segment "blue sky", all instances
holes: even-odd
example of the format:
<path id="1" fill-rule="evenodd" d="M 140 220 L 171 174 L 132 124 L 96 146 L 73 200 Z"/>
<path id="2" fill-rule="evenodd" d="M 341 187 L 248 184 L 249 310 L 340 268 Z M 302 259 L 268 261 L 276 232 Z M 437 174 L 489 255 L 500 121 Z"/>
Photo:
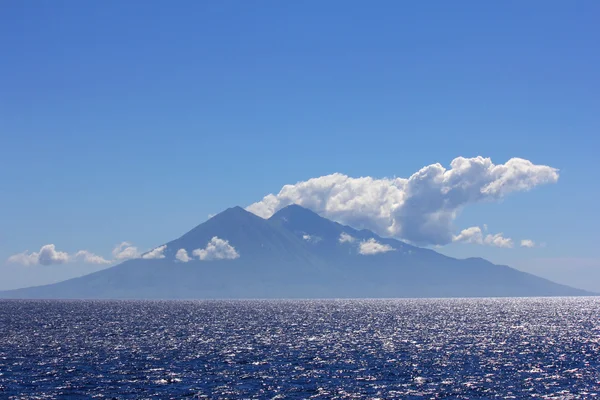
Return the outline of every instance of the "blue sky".
<path id="1" fill-rule="evenodd" d="M 599 4 L 593 1 L 467 2 L 327 2 L 141 2 L 14 1 L 6 3 L 0 16 L 0 176 L 3 190 L 0 199 L 0 261 L 25 250 L 38 251 L 46 243 L 71 254 L 83 249 L 109 259 L 114 246 L 126 240 L 144 251 L 177 237 L 215 213 L 234 205 L 248 206 L 288 185 L 338 172 L 353 177 L 409 177 L 424 166 L 439 163 L 448 169 L 453 158 L 484 156 L 497 165 L 516 157 L 559 170 L 559 181 L 512 193 L 502 199 L 464 204 L 453 224 L 455 231 L 486 224 L 490 233 L 514 238 L 513 248 L 453 242 L 437 249 L 457 257 L 480 256 L 567 283 L 600 291 L 600 258 L 596 252 L 600 219 L 596 204 L 600 191 L 595 164 L 599 146 L 600 108 Z M 48 266 L 26 266 L 0 262 L 0 289 L 52 282 L 107 266 L 75 262 Z M 523 238 L 546 246 L 520 247 Z"/>

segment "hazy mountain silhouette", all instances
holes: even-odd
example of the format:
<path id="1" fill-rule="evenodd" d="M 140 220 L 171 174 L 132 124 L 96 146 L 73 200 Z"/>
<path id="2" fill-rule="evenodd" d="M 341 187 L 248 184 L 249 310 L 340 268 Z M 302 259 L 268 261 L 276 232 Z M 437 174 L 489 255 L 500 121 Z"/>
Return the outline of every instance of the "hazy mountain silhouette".
<path id="1" fill-rule="evenodd" d="M 266 220 L 237 207 L 225 210 L 177 239 L 167 243 L 163 259 L 134 259 L 92 274 L 50 285 L 0 292 L 1 298 L 299 298 L 425 297 L 524 296 L 563 296 L 592 294 L 503 266 L 495 265 L 481 258 L 456 259 L 393 239 L 382 238 L 368 230 L 357 230 L 326 219 L 311 211 L 293 204 L 281 210 Z M 177 251 L 184 248 L 191 258 L 195 249 L 204 249 L 214 237 L 227 241 L 238 258 L 218 259 L 217 250 L 201 260 L 196 257 L 187 263 L 176 260 Z"/>

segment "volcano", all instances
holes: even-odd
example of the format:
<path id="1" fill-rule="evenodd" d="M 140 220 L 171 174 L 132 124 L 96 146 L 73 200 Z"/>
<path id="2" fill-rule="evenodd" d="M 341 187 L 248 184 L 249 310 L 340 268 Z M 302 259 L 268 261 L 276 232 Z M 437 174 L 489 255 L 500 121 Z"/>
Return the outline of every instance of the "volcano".
<path id="1" fill-rule="evenodd" d="M 110 268 L 84 276 L 49 285 L 0 292 L 0 298 L 95 299 L 192 299 L 257 298 L 361 298 L 563 296 L 589 295 L 593 293 L 555 283 L 548 280 L 479 258 L 458 259 L 446 256 L 429 249 L 413 246 L 398 240 L 381 237 L 368 230 L 357 230 L 322 217 L 298 205 L 292 205 L 280 210 L 268 219 L 261 218 L 239 207 L 230 208 L 199 225 L 179 238 L 165 244 L 160 258 L 151 259 L 141 258 L 129 260 Z"/>

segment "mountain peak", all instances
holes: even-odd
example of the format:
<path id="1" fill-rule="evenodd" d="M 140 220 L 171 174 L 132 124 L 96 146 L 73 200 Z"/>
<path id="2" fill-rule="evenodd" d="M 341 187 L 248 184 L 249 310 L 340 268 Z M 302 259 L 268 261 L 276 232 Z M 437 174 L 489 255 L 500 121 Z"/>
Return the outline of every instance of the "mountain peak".
<path id="1" fill-rule="evenodd" d="M 319 214 L 307 208 L 301 206 L 297 204 L 291 204 L 281 209 L 271 216 L 269 219 L 274 219 L 274 220 L 291 217 L 316 218 L 323 218 Z"/>
<path id="2" fill-rule="evenodd" d="M 343 230 L 350 230 L 335 222 L 325 218 L 313 211 L 296 204 L 292 204 L 281 209 L 269 218 L 269 221 L 282 226 L 298 235 L 302 237 L 305 235 L 314 235 L 320 239 L 327 240 L 331 243 L 337 243 L 338 238 Z"/>
<path id="3" fill-rule="evenodd" d="M 239 206 L 235 206 L 230 208 L 229 208 L 212 217 L 211 219 L 220 219 L 218 220 L 226 219 L 230 220 L 231 219 L 235 219 L 252 217 L 256 217 L 255 215 L 246 210 Z"/>
<path id="4" fill-rule="evenodd" d="M 197 226 L 185 234 L 177 240 L 192 238 L 199 244 L 204 241 L 205 242 L 213 236 L 224 237 L 225 233 L 226 232 L 233 229 L 238 226 L 256 223 L 265 222 L 265 220 L 246 210 L 238 206 L 227 208 L 227 209 L 213 216 L 206 221 Z M 196 237 L 201 233 L 199 232 L 212 232 L 207 239 L 203 236 L 199 242 Z"/>

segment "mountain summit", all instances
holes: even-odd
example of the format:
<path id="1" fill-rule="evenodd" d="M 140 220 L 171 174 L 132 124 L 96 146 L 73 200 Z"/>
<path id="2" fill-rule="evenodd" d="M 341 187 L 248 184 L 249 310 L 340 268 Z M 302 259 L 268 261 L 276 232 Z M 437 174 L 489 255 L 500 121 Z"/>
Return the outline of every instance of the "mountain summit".
<path id="1" fill-rule="evenodd" d="M 445 256 L 429 249 L 419 248 L 397 240 L 381 237 L 368 230 L 357 230 L 332 221 L 298 205 L 291 205 L 280 210 L 268 219 L 263 219 L 239 207 L 230 208 L 204 222 L 182 236 L 159 247 L 153 258 L 137 258 L 92 274 L 50 285 L 0 292 L 0 298 L 141 298 L 181 299 L 210 298 L 326 298 L 524 296 L 556 296 L 587 295 L 591 293 L 562 285 L 504 266 L 495 265 L 480 258 L 458 259 Z"/>

